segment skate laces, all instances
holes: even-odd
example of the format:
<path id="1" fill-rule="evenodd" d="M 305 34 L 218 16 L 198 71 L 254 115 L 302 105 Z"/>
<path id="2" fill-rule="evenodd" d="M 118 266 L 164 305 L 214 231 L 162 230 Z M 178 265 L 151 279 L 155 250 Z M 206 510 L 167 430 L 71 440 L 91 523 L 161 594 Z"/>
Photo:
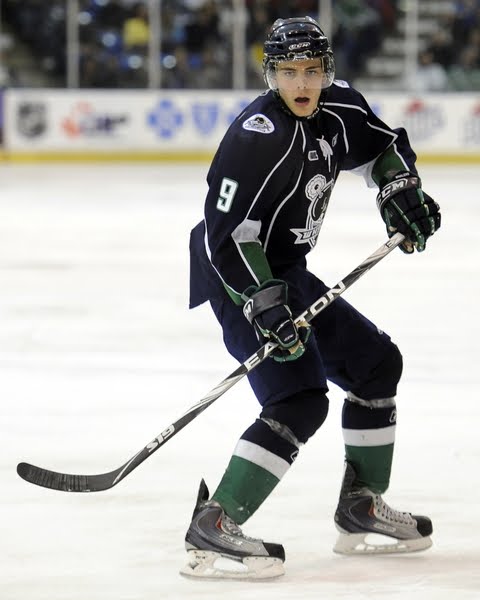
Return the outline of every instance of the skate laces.
<path id="1" fill-rule="evenodd" d="M 384 501 L 380 495 L 374 495 L 374 501 L 375 511 L 380 517 L 386 521 L 407 525 L 415 525 L 415 522 L 410 513 L 404 512 L 399 511 L 392 508 Z"/>
<path id="2" fill-rule="evenodd" d="M 259 540 L 246 536 L 241 529 L 229 516 L 224 513 L 221 521 L 223 530 L 230 535 L 238 536 L 247 541 L 255 542 L 259 542 Z"/>
<path id="3" fill-rule="evenodd" d="M 223 509 L 220 504 L 214 501 L 210 500 L 203 503 L 203 507 L 208 509 L 213 508 L 218 509 L 216 508 L 221 508 L 221 514 L 217 521 L 217 527 L 222 529 L 226 533 L 229 535 L 238 537 L 243 539 L 243 540 L 255 543 L 263 543 L 262 540 L 256 539 L 245 535 L 239 525 L 228 516 Z"/>

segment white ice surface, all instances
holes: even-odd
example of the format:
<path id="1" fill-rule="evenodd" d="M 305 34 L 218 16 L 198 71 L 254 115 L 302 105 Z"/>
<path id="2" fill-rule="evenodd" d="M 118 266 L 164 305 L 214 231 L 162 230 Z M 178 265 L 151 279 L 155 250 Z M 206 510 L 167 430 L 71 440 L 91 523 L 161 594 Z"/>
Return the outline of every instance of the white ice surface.
<path id="1" fill-rule="evenodd" d="M 479 168 L 422 168 L 424 186 L 443 206 L 443 225 L 424 253 L 409 257 L 396 250 L 345 293 L 345 297 L 390 334 L 403 351 L 405 366 L 398 397 L 399 418 L 393 475 L 387 499 L 395 508 L 428 514 L 434 523 L 433 549 L 417 555 L 349 558 L 336 556 L 331 551 L 336 535 L 332 519 L 342 473 L 343 449 L 340 422 L 343 393 L 332 385 L 330 415 L 324 426 L 309 443 L 270 499 L 244 527 L 245 533 L 283 543 L 287 551 L 286 576 L 270 583 L 192 582 L 177 575 L 186 558 L 183 543 L 201 476 L 214 490 L 239 435 L 256 418 L 257 405 L 244 379 L 111 491 L 81 495 L 56 492 L 29 485 L 16 475 L 16 464 L 22 460 L 65 472 L 98 473 L 120 466 L 237 367 L 223 348 L 220 329 L 206 306 L 188 312 L 188 230 L 201 218 L 207 166 L 94 166 L 5 166 L 0 167 L 0 589 L 0 600 L 76 600 L 243 599 L 246 595 L 268 600 L 324 598 L 410 600 L 476 600 L 480 598 L 480 466 L 479 329 Z M 343 175 L 334 193 L 320 240 L 310 259 L 310 268 L 332 286 L 387 239 L 375 206 L 375 196 L 358 177 Z"/>

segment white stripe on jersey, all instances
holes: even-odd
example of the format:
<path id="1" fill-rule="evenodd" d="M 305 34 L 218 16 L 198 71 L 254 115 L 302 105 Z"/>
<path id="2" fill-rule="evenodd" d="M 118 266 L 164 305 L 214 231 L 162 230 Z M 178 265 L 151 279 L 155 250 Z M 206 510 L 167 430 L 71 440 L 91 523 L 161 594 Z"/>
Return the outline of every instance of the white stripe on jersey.
<path id="1" fill-rule="evenodd" d="M 338 115 L 334 112 L 324 108 L 322 110 L 325 112 L 330 114 L 337 118 L 341 123 L 343 131 L 343 135 L 345 147 L 347 154 L 349 151 L 349 145 L 347 136 L 346 132 L 346 128 L 343 119 Z"/>
<path id="2" fill-rule="evenodd" d="M 231 236 L 236 246 L 238 252 L 251 275 L 257 285 L 261 283 L 252 269 L 242 250 L 241 245 L 242 242 L 256 242 L 261 246 L 261 242 L 258 237 L 261 230 L 261 221 L 255 220 L 251 220 L 247 218 L 238 225 L 236 229 L 232 232 Z"/>
<path id="3" fill-rule="evenodd" d="M 275 172 L 286 159 L 290 153 L 294 144 L 295 139 L 297 135 L 299 127 L 299 121 L 296 121 L 294 134 L 293 135 L 292 140 L 288 149 L 284 155 L 277 163 L 270 172 L 265 179 L 260 189 L 256 195 L 254 199 L 247 215 L 247 219 L 249 217 L 250 213 L 255 205 L 261 194 L 266 185 Z"/>
<path id="4" fill-rule="evenodd" d="M 284 205 L 296 191 L 298 187 L 303 173 L 304 166 L 303 164 L 299 176 L 294 187 L 291 191 L 282 201 L 277 208 L 271 220 L 267 233 L 264 245 L 264 250 L 266 253 L 268 245 L 270 236 L 277 216 Z"/>

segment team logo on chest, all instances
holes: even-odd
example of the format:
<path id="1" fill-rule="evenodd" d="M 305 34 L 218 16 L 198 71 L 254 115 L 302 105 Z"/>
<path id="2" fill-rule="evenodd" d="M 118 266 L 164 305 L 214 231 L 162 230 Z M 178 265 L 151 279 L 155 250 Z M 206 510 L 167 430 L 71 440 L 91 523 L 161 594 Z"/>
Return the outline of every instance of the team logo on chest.
<path id="1" fill-rule="evenodd" d="M 309 180 L 305 187 L 305 194 L 310 202 L 308 209 L 305 228 L 294 228 L 290 230 L 296 237 L 295 244 L 308 244 L 313 248 L 315 245 L 322 225 L 332 189 L 333 180 L 328 181 L 323 175 L 318 174 Z"/>
<path id="2" fill-rule="evenodd" d="M 322 135 L 322 138 L 317 138 L 324 158 L 327 162 L 328 166 L 328 170 L 331 171 L 331 158 L 333 154 L 332 146 L 326 141 Z M 336 141 L 336 135 L 331 145 L 335 146 L 337 139 Z"/>

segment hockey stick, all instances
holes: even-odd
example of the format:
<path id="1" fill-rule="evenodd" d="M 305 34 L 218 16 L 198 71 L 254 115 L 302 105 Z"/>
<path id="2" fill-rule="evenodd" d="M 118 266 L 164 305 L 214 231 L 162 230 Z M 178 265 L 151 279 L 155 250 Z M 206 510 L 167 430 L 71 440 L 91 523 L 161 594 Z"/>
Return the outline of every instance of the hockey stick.
<path id="1" fill-rule="evenodd" d="M 181 417 L 164 430 L 153 440 L 122 466 L 108 473 L 92 475 L 78 475 L 55 472 L 22 462 L 17 465 L 17 473 L 27 482 L 55 490 L 70 492 L 92 492 L 110 489 L 118 483 L 176 434 L 246 375 L 255 368 L 269 356 L 277 345 L 269 342 L 263 346 L 209 392 L 197 403 L 193 406 Z M 397 233 L 366 259 L 335 286 L 329 290 L 300 315 L 295 319 L 296 323 L 303 321 L 309 322 L 329 305 L 356 281 L 388 254 L 404 240 L 404 235 Z"/>

